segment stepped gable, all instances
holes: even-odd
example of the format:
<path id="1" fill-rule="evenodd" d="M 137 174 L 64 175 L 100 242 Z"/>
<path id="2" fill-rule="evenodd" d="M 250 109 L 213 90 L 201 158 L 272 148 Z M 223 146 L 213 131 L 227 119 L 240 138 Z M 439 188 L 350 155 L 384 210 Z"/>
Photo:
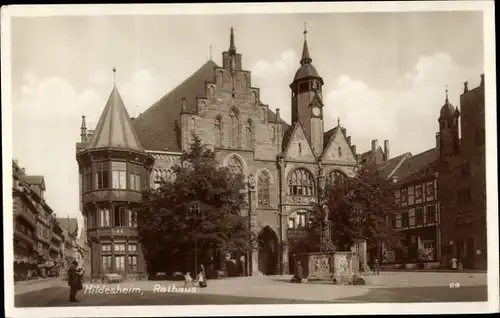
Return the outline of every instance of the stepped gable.
<path id="1" fill-rule="evenodd" d="M 136 133 L 122 99 L 116 87 L 114 87 L 112 91 L 94 132 L 87 146 L 87 149 L 97 149 L 104 148 L 121 149 L 134 150 L 142 152 L 143 148 Z"/>

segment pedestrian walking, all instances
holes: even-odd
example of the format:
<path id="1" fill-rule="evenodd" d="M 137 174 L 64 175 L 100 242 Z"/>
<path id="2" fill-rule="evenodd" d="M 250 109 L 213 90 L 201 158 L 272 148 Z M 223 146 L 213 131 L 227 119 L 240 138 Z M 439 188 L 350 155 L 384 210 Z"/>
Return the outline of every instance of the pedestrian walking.
<path id="1" fill-rule="evenodd" d="M 374 273 L 375 275 L 379 275 L 380 268 L 379 263 L 379 261 L 377 257 L 374 262 Z"/>
<path id="2" fill-rule="evenodd" d="M 69 297 L 70 302 L 77 302 L 76 295 L 78 291 L 83 289 L 81 271 L 77 270 L 78 263 L 77 261 L 73 261 L 71 266 L 68 271 L 68 284 L 70 288 L 70 292 Z"/>
<path id="3" fill-rule="evenodd" d="M 200 272 L 199 272 L 197 280 L 200 288 L 204 288 L 207 287 L 207 284 L 205 270 L 204 265 L 199 266 L 201 267 Z"/>

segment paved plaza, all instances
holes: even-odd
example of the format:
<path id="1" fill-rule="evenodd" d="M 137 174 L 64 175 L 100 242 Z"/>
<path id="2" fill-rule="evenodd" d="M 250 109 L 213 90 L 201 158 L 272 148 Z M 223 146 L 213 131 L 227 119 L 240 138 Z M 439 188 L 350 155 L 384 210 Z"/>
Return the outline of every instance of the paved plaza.
<path id="1" fill-rule="evenodd" d="M 160 305 L 240 304 L 280 304 L 378 302 L 452 302 L 487 301 L 486 273 L 450 273 L 384 272 L 377 276 L 368 276 L 369 285 L 359 286 L 340 286 L 324 282 L 310 282 L 306 284 L 289 284 L 290 276 L 267 276 L 234 278 L 208 281 L 208 288 L 188 292 L 179 290 L 184 284 L 183 282 L 155 281 L 124 282 L 120 284 L 92 285 L 85 285 L 87 291 L 79 292 L 77 303 L 68 303 L 68 288 L 65 281 L 58 279 L 25 286 L 16 286 L 15 307 L 80 306 Z M 102 287 L 116 290 L 126 288 L 136 288 L 135 292 L 108 294 L 98 290 Z M 450 288 L 450 282 L 460 287 Z"/>

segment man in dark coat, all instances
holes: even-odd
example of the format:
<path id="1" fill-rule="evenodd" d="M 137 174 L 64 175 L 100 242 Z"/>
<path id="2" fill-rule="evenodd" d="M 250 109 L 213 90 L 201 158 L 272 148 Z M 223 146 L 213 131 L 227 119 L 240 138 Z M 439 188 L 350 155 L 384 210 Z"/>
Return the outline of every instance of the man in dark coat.
<path id="1" fill-rule="evenodd" d="M 69 300 L 72 302 L 76 302 L 76 295 L 78 291 L 82 289 L 81 275 L 80 274 L 77 270 L 78 263 L 75 261 L 73 261 L 71 266 L 68 271 L 68 284 L 70 287 L 70 291 Z"/>

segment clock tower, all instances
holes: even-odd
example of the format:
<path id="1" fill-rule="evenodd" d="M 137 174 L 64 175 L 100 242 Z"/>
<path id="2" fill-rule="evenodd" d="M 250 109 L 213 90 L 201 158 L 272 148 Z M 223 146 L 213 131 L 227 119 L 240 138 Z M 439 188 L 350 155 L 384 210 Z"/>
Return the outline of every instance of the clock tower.
<path id="1" fill-rule="evenodd" d="M 323 136 L 324 132 L 323 125 L 323 111 L 322 92 L 323 80 L 319 75 L 312 63 L 307 42 L 307 30 L 304 30 L 304 40 L 302 56 L 300 63 L 301 65 L 296 73 L 293 81 L 290 85 L 292 93 L 292 123 L 299 121 L 303 128 L 306 136 L 311 144 L 315 155 L 320 155 L 323 149 Z"/>

